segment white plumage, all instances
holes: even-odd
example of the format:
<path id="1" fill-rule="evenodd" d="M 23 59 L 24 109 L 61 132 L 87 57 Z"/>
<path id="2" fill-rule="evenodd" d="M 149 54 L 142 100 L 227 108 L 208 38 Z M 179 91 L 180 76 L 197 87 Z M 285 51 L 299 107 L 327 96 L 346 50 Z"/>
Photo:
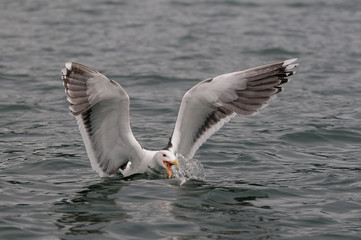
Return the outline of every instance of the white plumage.
<path id="1" fill-rule="evenodd" d="M 159 174 L 166 173 L 171 177 L 171 165 L 178 165 L 176 159 L 179 154 L 190 160 L 197 150 L 210 136 L 221 128 L 225 123 L 238 114 L 243 115 L 252 115 L 262 108 L 282 90 L 280 86 L 288 81 L 288 77 L 294 74 L 293 69 L 298 65 L 293 63 L 298 59 L 291 59 L 284 61 L 266 65 L 242 71 L 222 75 L 202 81 L 188 91 L 183 97 L 173 133 L 169 140 L 168 146 L 161 151 L 151 151 L 142 148 L 133 135 L 130 127 L 129 116 L 129 97 L 125 91 L 117 82 L 110 80 L 103 75 L 81 64 L 70 62 L 66 63 L 62 72 L 62 76 L 71 114 L 75 116 L 93 169 L 98 172 L 100 176 L 107 176 L 115 174 L 119 171 L 125 176 L 147 172 Z"/>

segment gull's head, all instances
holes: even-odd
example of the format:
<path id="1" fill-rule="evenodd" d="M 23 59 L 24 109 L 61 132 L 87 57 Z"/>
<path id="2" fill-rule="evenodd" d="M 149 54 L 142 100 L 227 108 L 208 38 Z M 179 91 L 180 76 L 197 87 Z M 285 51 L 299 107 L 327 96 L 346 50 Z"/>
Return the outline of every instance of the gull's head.
<path id="1" fill-rule="evenodd" d="M 174 153 L 168 150 L 161 150 L 156 153 L 154 157 L 155 160 L 160 167 L 165 169 L 168 175 L 168 178 L 171 178 L 172 175 L 171 168 L 174 165 L 179 165 L 175 155 L 174 154 Z"/>

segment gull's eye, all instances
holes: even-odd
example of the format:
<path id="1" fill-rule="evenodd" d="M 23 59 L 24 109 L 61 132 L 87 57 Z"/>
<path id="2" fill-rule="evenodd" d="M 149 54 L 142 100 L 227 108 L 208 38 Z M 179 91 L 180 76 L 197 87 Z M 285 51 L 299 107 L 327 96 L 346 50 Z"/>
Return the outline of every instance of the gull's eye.
<path id="1" fill-rule="evenodd" d="M 168 155 L 164 154 L 163 153 L 163 157 L 166 157 Z"/>

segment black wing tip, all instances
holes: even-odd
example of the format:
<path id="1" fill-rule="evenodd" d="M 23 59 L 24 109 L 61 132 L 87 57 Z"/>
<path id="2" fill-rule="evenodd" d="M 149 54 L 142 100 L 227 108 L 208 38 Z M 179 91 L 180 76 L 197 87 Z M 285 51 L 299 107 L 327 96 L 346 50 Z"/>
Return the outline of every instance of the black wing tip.
<path id="1" fill-rule="evenodd" d="M 72 64 L 71 62 L 67 62 L 66 64 L 65 62 L 65 66 L 64 69 L 63 67 L 61 71 L 62 75 L 62 79 L 65 80 L 66 80 L 67 76 L 68 78 L 70 74 L 72 69 Z"/>
<path id="2" fill-rule="evenodd" d="M 70 73 L 72 72 L 77 73 L 82 75 L 83 74 L 88 74 L 90 75 L 99 74 L 98 72 L 82 64 L 74 62 L 66 62 L 65 64 L 65 68 L 62 69 L 62 72 L 63 78 L 64 76 L 69 77 Z"/>
<path id="3" fill-rule="evenodd" d="M 298 59 L 299 58 L 294 58 L 290 59 L 283 61 L 283 66 L 287 66 L 291 64 L 292 63 L 296 62 Z"/>
<path id="4" fill-rule="evenodd" d="M 288 76 L 290 76 L 295 74 L 296 72 L 292 70 L 297 67 L 298 67 L 299 64 L 298 63 L 294 63 L 299 59 L 297 58 L 292 58 L 294 59 L 285 60 L 282 65 L 282 66 L 284 70 L 284 72 L 288 73 L 287 77 Z"/>

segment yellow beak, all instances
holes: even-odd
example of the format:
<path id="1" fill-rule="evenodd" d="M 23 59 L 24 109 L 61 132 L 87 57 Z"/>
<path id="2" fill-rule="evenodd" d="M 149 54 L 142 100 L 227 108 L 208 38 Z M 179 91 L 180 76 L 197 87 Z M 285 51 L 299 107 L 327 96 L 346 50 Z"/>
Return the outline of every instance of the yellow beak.
<path id="1" fill-rule="evenodd" d="M 179 165 L 178 161 L 174 160 L 175 161 L 163 161 L 163 163 L 165 166 L 168 176 L 169 180 L 170 179 L 172 174 L 171 169 L 172 166 L 175 165 L 179 166 Z"/>

